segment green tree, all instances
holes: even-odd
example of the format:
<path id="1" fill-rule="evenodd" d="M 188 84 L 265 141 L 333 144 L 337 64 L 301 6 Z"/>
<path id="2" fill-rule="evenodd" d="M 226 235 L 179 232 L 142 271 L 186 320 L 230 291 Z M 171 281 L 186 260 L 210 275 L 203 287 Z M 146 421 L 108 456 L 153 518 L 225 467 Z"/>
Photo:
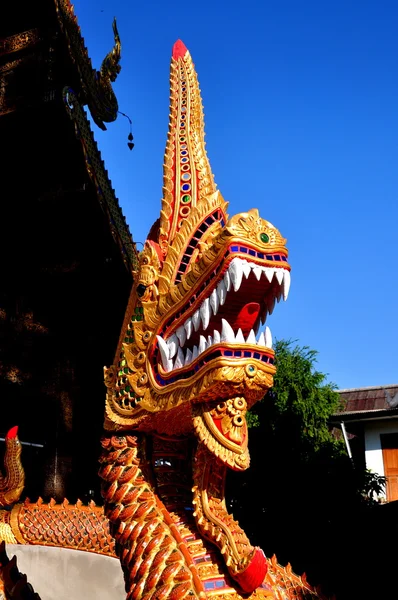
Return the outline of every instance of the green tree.
<path id="1" fill-rule="evenodd" d="M 275 350 L 277 372 L 274 379 L 274 385 L 262 401 L 253 407 L 248 420 L 251 427 L 261 426 L 263 433 L 272 438 L 275 445 L 285 445 L 288 439 L 289 451 L 300 454 L 300 458 L 309 458 L 315 453 L 322 450 L 325 445 L 340 452 L 344 450 L 343 444 L 331 435 L 329 421 L 331 415 L 340 407 L 340 397 L 336 391 L 336 385 L 327 381 L 326 375 L 315 368 L 318 352 L 306 346 L 302 347 L 294 345 L 292 341 L 276 341 Z"/>

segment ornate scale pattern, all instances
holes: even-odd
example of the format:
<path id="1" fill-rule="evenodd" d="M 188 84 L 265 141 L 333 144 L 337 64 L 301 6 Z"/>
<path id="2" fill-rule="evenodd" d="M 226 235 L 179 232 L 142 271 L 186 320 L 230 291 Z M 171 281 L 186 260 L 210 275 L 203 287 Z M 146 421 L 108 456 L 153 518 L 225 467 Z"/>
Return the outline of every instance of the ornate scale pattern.
<path id="1" fill-rule="evenodd" d="M 113 437 L 102 440 L 103 452 L 101 462 L 100 476 L 103 481 L 103 495 L 106 501 L 106 514 L 109 519 L 112 532 L 120 549 L 119 556 L 125 577 L 127 600 L 148 599 L 153 596 L 159 599 L 181 600 L 185 598 L 205 596 L 203 588 L 187 548 L 169 514 L 161 502 L 154 494 L 144 474 L 146 467 L 145 460 L 139 457 L 137 438 L 131 436 Z"/>
<path id="2" fill-rule="evenodd" d="M 35 504 L 26 502 L 13 508 L 11 516 L 11 523 L 18 523 L 17 539 L 19 543 L 50 546 L 59 546 L 113 556 L 115 551 L 114 541 L 109 532 L 109 527 L 102 508 L 92 503 L 88 506 L 83 506 L 80 501 L 74 506 L 70 506 L 66 500 L 61 504 L 57 504 L 52 500 L 47 506 L 40 500 Z"/>

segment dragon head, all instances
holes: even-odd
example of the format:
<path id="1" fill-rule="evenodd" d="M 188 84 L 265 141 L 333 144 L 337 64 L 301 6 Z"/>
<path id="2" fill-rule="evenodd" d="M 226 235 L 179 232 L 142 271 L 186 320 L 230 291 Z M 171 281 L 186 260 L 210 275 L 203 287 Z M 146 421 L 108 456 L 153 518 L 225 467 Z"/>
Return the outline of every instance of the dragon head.
<path id="1" fill-rule="evenodd" d="M 290 284 L 290 271 L 284 239 L 273 225 L 260 217 L 256 208 L 229 218 L 226 212 L 227 204 L 216 187 L 205 150 L 202 103 L 197 78 L 190 54 L 179 40 L 174 46 L 171 64 L 171 95 L 169 128 L 164 163 L 163 199 L 160 217 L 151 230 L 140 257 L 114 365 L 104 371 L 107 392 L 105 425 L 106 429 L 153 431 L 165 434 L 183 434 L 194 430 L 202 443 L 228 466 L 238 470 L 247 468 L 249 461 L 245 412 L 272 387 L 275 370 L 271 334 L 268 327 L 263 328 L 277 301 L 287 298 Z"/>

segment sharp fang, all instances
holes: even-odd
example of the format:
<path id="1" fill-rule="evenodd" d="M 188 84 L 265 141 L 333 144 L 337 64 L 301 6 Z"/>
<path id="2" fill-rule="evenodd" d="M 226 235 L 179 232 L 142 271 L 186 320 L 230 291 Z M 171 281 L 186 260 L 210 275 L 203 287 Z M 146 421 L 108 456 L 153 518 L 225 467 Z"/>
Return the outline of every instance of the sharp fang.
<path id="1" fill-rule="evenodd" d="M 235 341 L 238 343 L 245 343 L 245 340 L 241 328 L 239 328 L 237 333 L 236 336 Z"/>
<path id="2" fill-rule="evenodd" d="M 214 315 L 216 315 L 218 311 L 219 305 L 219 298 L 216 289 L 214 289 L 210 297 L 210 305 Z M 224 278 L 224 282 L 225 284 L 225 280 Z"/>
<path id="3" fill-rule="evenodd" d="M 266 347 L 265 337 L 264 330 L 260 335 L 258 340 L 257 345 Z"/>
<path id="4" fill-rule="evenodd" d="M 276 269 L 275 272 L 276 277 L 278 281 L 279 285 L 281 285 L 284 278 L 284 270 L 280 269 Z"/>
<path id="5" fill-rule="evenodd" d="M 205 338 L 202 334 L 199 339 L 198 355 L 205 351 L 207 347 L 207 343 Z"/>
<path id="6" fill-rule="evenodd" d="M 261 267 L 255 266 L 254 268 L 253 266 L 253 271 L 257 280 L 259 281 L 261 277 L 263 271 Z"/>
<path id="7" fill-rule="evenodd" d="M 287 300 L 290 288 L 291 278 L 290 272 L 286 270 L 284 270 L 283 289 L 283 297 L 285 301 Z"/>
<path id="8" fill-rule="evenodd" d="M 228 270 L 235 293 L 240 287 L 243 275 L 243 266 L 242 261 L 238 258 L 234 258 L 231 263 Z"/>
<path id="9" fill-rule="evenodd" d="M 224 281 L 227 292 L 229 292 L 231 288 L 231 279 L 228 271 L 226 271 L 224 277 Z"/>
<path id="10" fill-rule="evenodd" d="M 213 338 L 209 335 L 207 339 L 208 347 L 212 346 L 213 344 Z"/>
<path id="11" fill-rule="evenodd" d="M 176 355 L 179 344 L 177 336 L 174 333 L 167 341 L 167 345 L 169 349 L 169 358 L 171 359 Z"/>
<path id="12" fill-rule="evenodd" d="M 268 326 L 267 326 L 265 330 L 265 343 L 266 347 L 271 348 L 272 348 L 272 335 L 270 330 Z"/>
<path id="13" fill-rule="evenodd" d="M 183 367 L 185 361 L 183 352 L 181 348 L 179 346 L 176 359 L 174 365 L 174 369 L 177 369 Z"/>
<path id="14" fill-rule="evenodd" d="M 221 340 L 223 342 L 234 343 L 235 341 L 235 336 L 232 328 L 229 324 L 225 319 L 222 319 L 222 323 Z"/>
<path id="15" fill-rule="evenodd" d="M 192 322 L 191 318 L 188 318 L 186 322 L 184 324 L 184 328 L 186 332 L 188 341 L 191 336 L 193 328 Z"/>
<path id="16" fill-rule="evenodd" d="M 180 326 L 176 331 L 176 335 L 179 341 L 180 346 L 183 347 L 185 343 L 187 336 L 186 331 L 184 326 Z"/>
<path id="17" fill-rule="evenodd" d="M 221 280 L 218 285 L 217 288 L 217 293 L 220 301 L 220 305 L 224 305 L 227 293 L 227 292 L 225 284 L 223 280 Z"/>
<path id="18" fill-rule="evenodd" d="M 264 269 L 265 273 L 265 274 L 269 282 L 270 283 L 271 283 L 275 272 L 273 268 L 267 268 L 267 267 Z"/>
<path id="19" fill-rule="evenodd" d="M 255 334 L 253 330 L 254 329 L 252 329 L 249 334 L 246 340 L 246 343 L 249 344 L 256 344 L 256 339 Z"/>
<path id="20" fill-rule="evenodd" d="M 171 371 L 173 367 L 173 362 L 169 357 L 169 348 L 167 344 L 163 339 L 161 336 L 157 335 L 158 345 L 160 351 L 162 363 L 164 370 L 167 372 Z"/>
<path id="21" fill-rule="evenodd" d="M 203 330 L 206 330 L 208 326 L 210 320 L 211 314 L 210 302 L 209 298 L 206 298 L 203 302 L 200 308 L 200 315 L 202 320 Z"/>
<path id="22" fill-rule="evenodd" d="M 246 278 L 248 278 L 250 274 L 252 269 L 251 268 L 250 264 L 245 261 L 242 261 L 242 269 L 244 274 Z"/>
<path id="23" fill-rule="evenodd" d="M 192 360 L 192 352 L 189 348 L 186 350 L 185 365 L 188 365 Z"/>
<path id="24" fill-rule="evenodd" d="M 221 339 L 220 334 L 217 330 L 214 330 L 213 335 L 214 344 L 219 343 L 220 343 Z"/>
<path id="25" fill-rule="evenodd" d="M 192 350 L 192 360 L 193 362 L 196 358 L 197 360 L 198 354 L 198 347 L 195 345 Z"/>
<path id="26" fill-rule="evenodd" d="M 198 331 L 200 323 L 200 312 L 198 309 L 192 316 L 192 321 L 195 332 Z"/>

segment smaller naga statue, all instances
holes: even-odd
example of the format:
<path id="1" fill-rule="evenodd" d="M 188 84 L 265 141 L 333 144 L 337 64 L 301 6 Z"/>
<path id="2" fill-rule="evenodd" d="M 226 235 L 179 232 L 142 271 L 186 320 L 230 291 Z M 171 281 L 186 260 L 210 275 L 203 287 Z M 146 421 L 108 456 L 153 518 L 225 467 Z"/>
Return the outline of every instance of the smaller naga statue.
<path id="1" fill-rule="evenodd" d="M 241 598 L 321 598 L 320 594 L 303 579 L 278 565 L 275 559 L 268 561 L 260 548 L 254 547 L 236 520 L 228 512 L 223 492 L 227 469 L 241 471 L 249 467 L 248 430 L 245 416 L 248 409 L 272 387 L 275 370 L 271 333 L 265 322 L 279 300 L 289 295 L 290 269 L 285 241 L 277 229 L 253 208 L 229 218 L 226 203 L 217 189 L 205 150 L 202 102 L 192 58 L 180 40 L 173 47 L 170 80 L 170 117 L 164 164 L 163 196 L 160 217 L 152 227 L 142 252 L 113 366 L 104 370 L 107 389 L 105 427 L 110 435 L 104 437 L 100 471 L 105 509 L 123 569 L 128 600 L 180 600 L 191 598 L 233 600 Z"/>

